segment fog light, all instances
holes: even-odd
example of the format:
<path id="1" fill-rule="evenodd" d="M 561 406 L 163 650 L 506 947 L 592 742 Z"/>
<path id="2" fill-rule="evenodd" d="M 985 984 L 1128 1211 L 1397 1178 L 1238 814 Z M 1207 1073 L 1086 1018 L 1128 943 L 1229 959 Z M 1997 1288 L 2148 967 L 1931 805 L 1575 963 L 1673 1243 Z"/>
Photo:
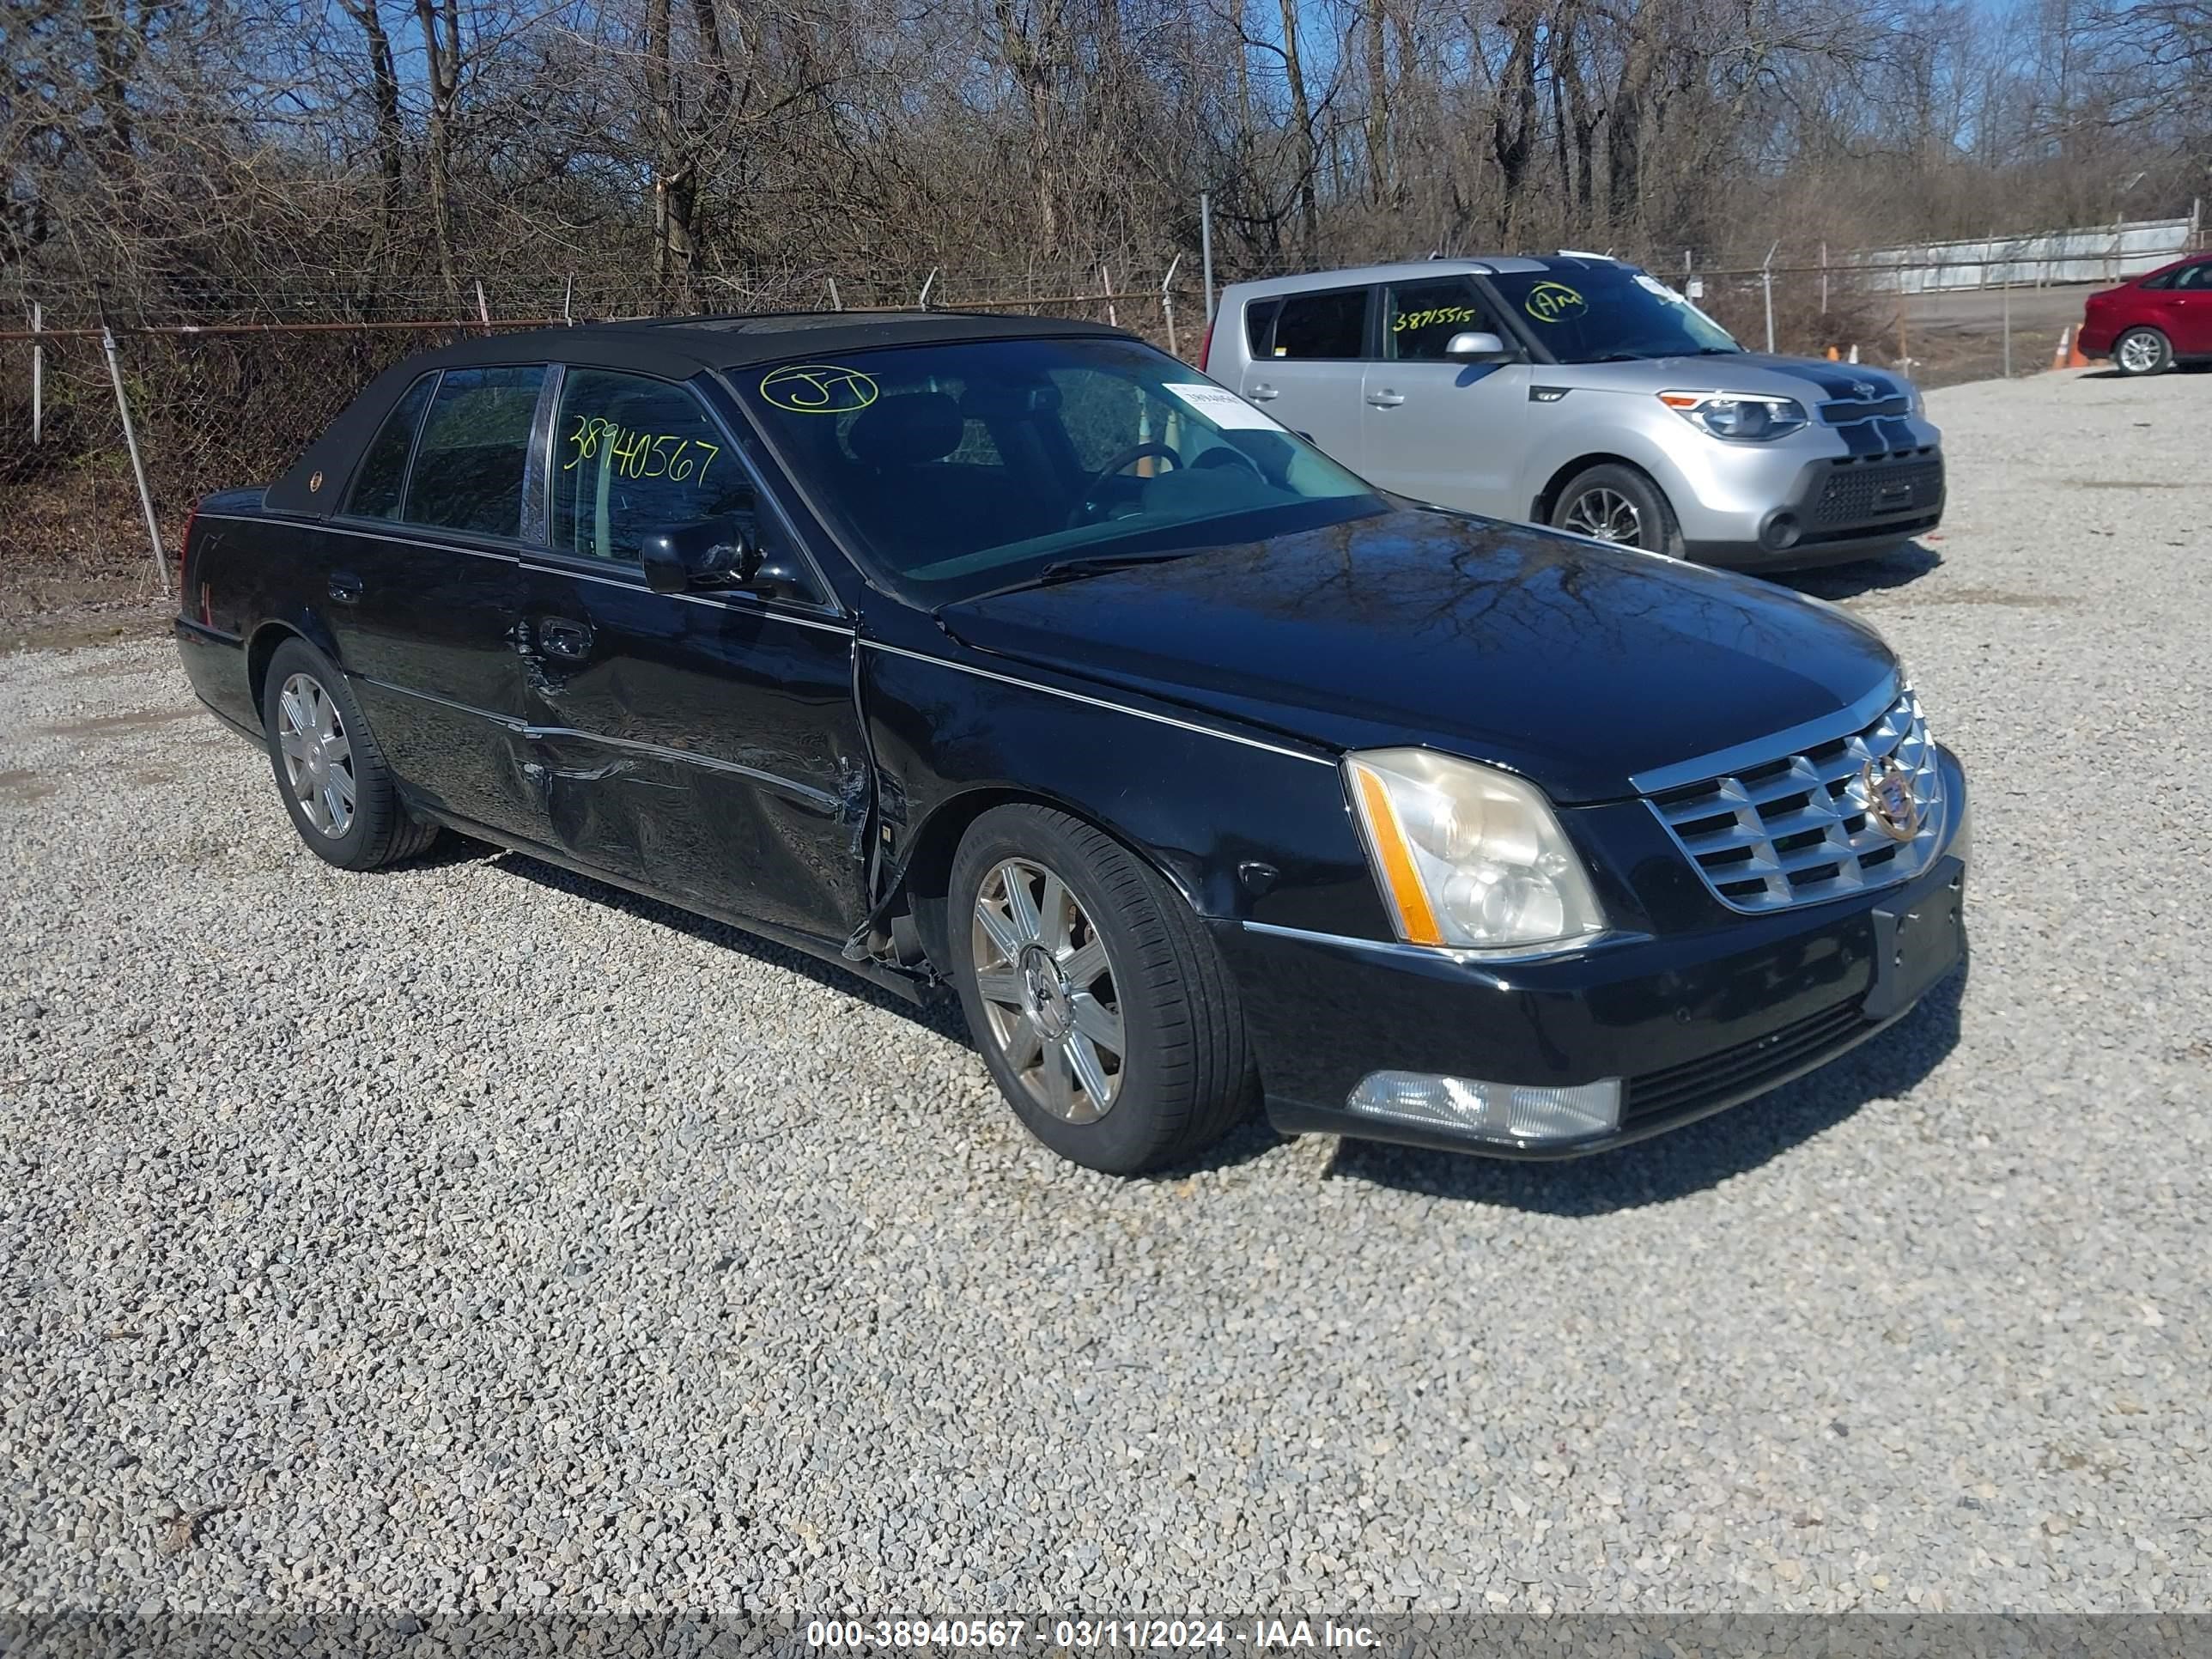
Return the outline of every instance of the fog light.
<path id="1" fill-rule="evenodd" d="M 1621 1083 L 1616 1078 L 1566 1088 L 1512 1085 L 1400 1071 L 1379 1071 L 1368 1075 L 1349 1097 L 1346 1109 L 1361 1115 L 1455 1131 L 1483 1139 L 1518 1142 L 1576 1139 L 1611 1132 L 1619 1127 Z"/>
<path id="2" fill-rule="evenodd" d="M 1771 550 L 1786 550 L 1795 545 L 1800 538 L 1800 529 L 1794 515 L 1784 511 L 1776 514 L 1769 520 L 1762 533 L 1762 542 Z"/>

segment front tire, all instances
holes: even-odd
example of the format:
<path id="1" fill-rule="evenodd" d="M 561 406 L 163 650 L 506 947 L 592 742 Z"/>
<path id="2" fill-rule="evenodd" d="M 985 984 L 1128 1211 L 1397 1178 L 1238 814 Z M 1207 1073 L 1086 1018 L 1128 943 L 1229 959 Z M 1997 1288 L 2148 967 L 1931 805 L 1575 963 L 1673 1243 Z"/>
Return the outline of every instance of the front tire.
<path id="1" fill-rule="evenodd" d="M 951 969 L 972 1034 L 994 1079 L 1028 1130 L 1064 1158 L 1109 1174 L 1136 1174 L 1187 1160 L 1221 1138 L 1250 1107 L 1257 1083 L 1233 986 L 1203 927 L 1175 888 L 1111 837 L 1075 817 L 1039 806 L 1016 804 L 987 811 L 969 829 L 951 866 L 946 933 Z"/>
<path id="2" fill-rule="evenodd" d="M 1665 496 L 1648 476 L 1632 467 L 1608 463 L 1589 467 L 1569 481 L 1556 498 L 1551 517 L 1553 526 L 1597 539 L 1679 557 L 1684 549 L 1677 520 Z"/>
<path id="3" fill-rule="evenodd" d="M 2160 330 L 2148 326 L 2129 329 L 2114 342 L 2112 359 L 2116 370 L 2125 377 L 2144 377 L 2163 373 L 2173 366 L 2173 355 L 2170 342 Z"/>
<path id="4" fill-rule="evenodd" d="M 270 660 L 263 690 L 262 721 L 276 782 L 296 830 L 311 851 L 336 867 L 354 871 L 374 869 L 418 854 L 436 840 L 437 826 L 416 823 L 407 816 L 375 739 L 340 671 L 320 653 L 295 637 L 279 647 Z"/>

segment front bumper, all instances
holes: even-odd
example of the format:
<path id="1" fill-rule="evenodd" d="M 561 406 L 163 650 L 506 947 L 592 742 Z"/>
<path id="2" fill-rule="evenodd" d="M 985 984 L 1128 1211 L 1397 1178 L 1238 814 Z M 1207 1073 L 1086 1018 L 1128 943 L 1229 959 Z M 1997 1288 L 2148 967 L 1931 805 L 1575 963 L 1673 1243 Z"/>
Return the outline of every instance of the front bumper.
<path id="1" fill-rule="evenodd" d="M 1687 556 L 1700 562 L 1737 568 L 1795 568 L 1868 556 L 1934 529 L 1941 523 L 1947 489 L 1939 433 L 1923 421 L 1899 418 L 1863 422 L 1844 427 L 1817 425 L 1770 446 L 1727 445 L 1700 436 L 1696 448 L 1676 441 L 1675 453 L 1687 486 L 1674 505 Z"/>
<path id="2" fill-rule="evenodd" d="M 1639 1139 L 1759 1096 L 1878 1035 L 1965 957 L 1964 776 L 1946 757 L 1947 786 L 1955 792 L 1950 843 L 1920 876 L 1891 888 L 1670 937 L 1627 939 L 1569 957 L 1502 964 L 1369 941 L 1213 922 L 1214 935 L 1239 984 L 1274 1127 L 1285 1133 L 1318 1132 L 1504 1157 L 1572 1158 Z M 1579 1139 L 1518 1143 L 1485 1139 L 1437 1126 L 1376 1118 L 1348 1109 L 1347 1099 L 1370 1073 L 1387 1069 L 1559 1089 L 1620 1078 L 1624 1091 L 1618 1127 Z M 1899 925 L 1925 930 L 1908 980 L 1899 974 Z"/>

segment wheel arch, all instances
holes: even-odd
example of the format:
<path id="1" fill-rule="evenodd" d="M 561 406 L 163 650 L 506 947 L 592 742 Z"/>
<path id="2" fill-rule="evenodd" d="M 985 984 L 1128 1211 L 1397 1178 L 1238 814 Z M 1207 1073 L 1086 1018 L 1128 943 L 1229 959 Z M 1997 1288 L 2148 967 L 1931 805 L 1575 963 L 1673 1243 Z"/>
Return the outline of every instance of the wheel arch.
<path id="1" fill-rule="evenodd" d="M 268 667 L 276 651 L 289 640 L 298 640 L 324 655 L 343 672 L 334 642 L 319 628 L 281 617 L 262 621 L 250 634 L 246 648 L 248 689 L 258 722 L 259 718 Z"/>
<path id="2" fill-rule="evenodd" d="M 962 790 L 939 803 L 915 829 L 888 908 L 892 915 L 910 918 L 921 951 L 942 971 L 947 970 L 949 886 L 951 866 L 968 830 L 983 815 L 1000 805 L 1025 805 L 1065 813 L 1105 834 L 1166 881 L 1196 915 L 1202 914 L 1187 872 L 1180 871 L 1121 828 L 1081 804 L 1034 787 L 1002 784 L 981 784 Z"/>
<path id="3" fill-rule="evenodd" d="M 1604 451 L 1585 453 L 1555 467 L 1532 501 L 1531 521 L 1547 526 L 1565 486 L 1582 472 L 1603 465 L 1619 465 L 1644 477 L 1671 507 L 1673 499 L 1664 481 L 1648 465 L 1629 455 Z"/>

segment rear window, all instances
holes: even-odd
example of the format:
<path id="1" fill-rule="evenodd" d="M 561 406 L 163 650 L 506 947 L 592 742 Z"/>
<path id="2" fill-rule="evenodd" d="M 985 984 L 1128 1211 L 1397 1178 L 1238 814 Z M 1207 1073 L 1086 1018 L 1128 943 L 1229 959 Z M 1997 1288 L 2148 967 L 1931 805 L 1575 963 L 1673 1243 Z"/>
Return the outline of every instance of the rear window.
<path id="1" fill-rule="evenodd" d="M 345 510 L 353 515 L 387 519 L 398 517 L 410 450 L 436 375 L 433 374 L 418 377 L 386 420 L 366 453 L 352 488 Z"/>
<path id="2" fill-rule="evenodd" d="M 441 379 L 428 410 L 407 485 L 404 519 L 413 524 L 510 538 L 519 535 L 529 441 L 544 367 L 534 365 L 447 370 Z"/>
<path id="3" fill-rule="evenodd" d="M 1322 293 L 1290 295 L 1285 299 L 1273 333 L 1272 356 L 1295 360 L 1357 360 L 1364 356 L 1367 289 L 1355 289 Z"/>
<path id="4" fill-rule="evenodd" d="M 1245 313 L 1245 328 L 1250 355 L 1256 359 L 1267 356 L 1270 336 L 1281 304 L 1280 299 L 1270 297 L 1254 301 L 1247 306 Z"/>

